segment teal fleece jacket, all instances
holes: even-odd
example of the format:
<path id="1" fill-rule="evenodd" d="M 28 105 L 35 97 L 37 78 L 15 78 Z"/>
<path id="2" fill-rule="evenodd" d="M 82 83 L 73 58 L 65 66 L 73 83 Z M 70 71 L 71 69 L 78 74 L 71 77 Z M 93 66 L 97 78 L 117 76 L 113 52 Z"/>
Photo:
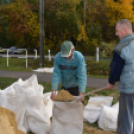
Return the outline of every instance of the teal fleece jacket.
<path id="1" fill-rule="evenodd" d="M 64 58 L 66 57 L 61 57 L 61 52 L 60 52 L 55 56 L 54 61 L 54 70 L 52 80 L 52 90 L 57 90 L 58 88 L 59 83 L 61 82 L 62 86 L 66 88 L 77 87 L 78 85 L 79 92 L 80 92 L 84 93 L 86 88 L 87 80 L 87 74 L 85 61 L 83 56 L 80 52 L 76 51 L 74 51 L 72 57 L 70 59 Z"/>

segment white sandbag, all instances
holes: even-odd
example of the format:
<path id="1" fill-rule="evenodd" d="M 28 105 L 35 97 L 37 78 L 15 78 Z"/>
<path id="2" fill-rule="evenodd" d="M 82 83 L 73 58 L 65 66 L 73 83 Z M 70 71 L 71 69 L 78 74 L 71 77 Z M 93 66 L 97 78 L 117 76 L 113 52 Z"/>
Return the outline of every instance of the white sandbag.
<path id="1" fill-rule="evenodd" d="M 43 86 L 39 84 L 38 83 L 37 77 L 38 76 L 34 75 L 24 81 L 21 79 L 20 79 L 16 82 L 15 82 L 4 90 L 2 91 L 0 91 L 1 96 L 5 96 L 4 97 L 0 97 L 0 106 L 3 107 L 4 107 L 14 112 L 16 117 L 16 120 L 18 125 L 18 129 L 24 132 L 28 132 L 31 131 L 35 134 L 47 134 L 50 128 L 50 119 L 47 111 L 45 107 L 44 103 Z"/>
<path id="2" fill-rule="evenodd" d="M 90 97 L 88 103 L 84 108 L 83 117 L 85 122 L 86 121 L 90 123 L 93 123 L 98 120 L 100 115 L 101 109 L 101 107 L 104 106 L 102 105 L 111 106 L 113 99 L 113 97 L 107 96 L 99 96 L 95 97 Z"/>
<path id="3" fill-rule="evenodd" d="M 119 102 L 116 103 L 111 107 L 116 109 L 119 110 Z"/>
<path id="4" fill-rule="evenodd" d="M 0 107 L 6 108 L 12 111 L 13 113 L 14 111 L 16 121 L 18 126 L 18 129 L 21 131 L 26 133 L 26 130 L 24 126 L 23 125 L 25 114 L 25 105 L 26 101 L 25 99 L 25 95 L 23 94 L 24 95 L 10 96 L 0 95 Z"/>
<path id="5" fill-rule="evenodd" d="M 43 86 L 39 84 L 38 83 L 37 76 L 36 75 L 32 75 L 32 76 L 24 81 L 18 83 L 14 83 L 13 86 L 14 89 L 16 94 L 26 94 L 28 98 L 29 95 L 37 95 L 37 94 L 41 96 L 42 96 L 43 99 Z M 18 87 L 19 85 L 19 89 Z"/>
<path id="6" fill-rule="evenodd" d="M 101 112 L 100 117 L 98 121 L 98 125 L 101 129 L 112 132 L 116 132 L 117 126 L 118 113 L 118 109 L 106 106 L 104 106 L 101 108 Z"/>
<path id="7" fill-rule="evenodd" d="M 52 119 L 52 123 L 50 131 L 50 134 L 82 134 L 83 130 L 83 106 L 81 102 L 78 103 L 74 102 L 54 102 L 53 113 Z"/>
<path id="8" fill-rule="evenodd" d="M 44 103 L 46 111 L 50 118 L 52 117 L 52 114 L 53 102 L 50 98 L 51 94 L 51 92 L 47 92 L 49 93 L 45 93 L 44 96 Z"/>
<path id="9" fill-rule="evenodd" d="M 42 98 L 40 97 L 42 96 L 38 96 L 38 95 L 36 96 L 31 96 L 27 99 L 26 110 L 26 120 L 29 127 L 31 131 L 35 134 L 48 134 L 50 127 L 50 120 L 49 115 L 48 115 L 44 106 L 44 102 Z"/>
<path id="10" fill-rule="evenodd" d="M 15 96 L 16 95 L 15 91 L 13 87 L 15 84 L 19 84 L 23 82 L 23 80 L 21 79 L 17 79 L 19 80 L 15 82 L 3 90 L 0 90 L 0 95 L 11 96 Z"/>
<path id="11" fill-rule="evenodd" d="M 50 119 L 48 114 L 45 108 L 43 97 L 44 97 L 43 92 L 43 86 L 39 85 L 37 79 L 36 75 L 34 75 L 28 79 L 24 81 L 20 84 L 20 83 L 15 84 L 13 87 L 16 93 L 18 93 L 25 94 L 26 98 L 25 114 L 24 125 L 25 129 L 26 127 L 27 132 L 31 131 L 32 132 L 35 134 L 47 134 L 50 128 Z"/>

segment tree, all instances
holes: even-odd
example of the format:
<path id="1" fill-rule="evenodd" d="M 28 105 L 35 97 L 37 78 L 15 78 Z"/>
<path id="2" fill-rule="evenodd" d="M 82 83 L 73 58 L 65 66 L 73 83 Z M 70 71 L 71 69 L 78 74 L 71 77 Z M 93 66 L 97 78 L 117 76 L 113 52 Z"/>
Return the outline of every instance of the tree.
<path id="1" fill-rule="evenodd" d="M 115 38 L 114 34 L 115 24 L 118 20 L 123 19 L 125 19 L 123 18 L 130 20 L 133 24 L 134 20 L 134 15 L 132 9 L 133 8 L 132 4 L 132 0 L 119 0 L 121 1 L 117 0 L 119 1 L 109 0 L 105 0 L 106 11 L 105 14 L 107 18 L 108 22 L 108 27 L 107 31 L 109 31 L 107 37 L 108 35 L 108 39 L 110 40 L 114 40 Z M 109 38 L 112 37 L 111 39 Z"/>
<path id="2" fill-rule="evenodd" d="M 30 5 L 27 1 L 23 0 L 18 0 L 20 1 L 14 1 L 13 3 L 6 5 L 2 7 L 1 5 L 1 8 L 0 15 L 3 16 L 4 20 L 7 25 L 6 27 L 7 29 L 7 35 L 15 39 L 16 43 L 15 45 L 21 47 L 25 47 L 30 49 L 33 48 L 37 47 L 38 43 L 39 33 L 39 24 L 38 17 L 37 13 L 34 13 L 31 9 Z"/>
<path id="3" fill-rule="evenodd" d="M 45 2 L 45 30 L 46 44 L 48 47 L 48 43 L 50 48 L 53 52 L 55 51 L 59 51 L 60 46 L 64 39 L 65 40 L 71 40 L 75 42 L 77 34 L 79 33 L 80 29 L 79 16 L 77 13 L 77 6 L 80 2 L 80 0 L 57 0 L 53 1 L 47 0 Z"/>
<path id="4" fill-rule="evenodd" d="M 132 4 L 132 0 L 122 0 L 115 2 L 113 1 L 115 0 L 105 0 L 105 1 L 107 12 L 105 13 L 108 19 L 108 22 L 110 26 L 114 26 L 117 20 L 123 19 L 124 18 L 128 19 L 132 22 L 134 21 L 133 18 L 134 17 L 132 9 L 133 8 Z M 125 8 L 125 12 L 124 10 Z"/>

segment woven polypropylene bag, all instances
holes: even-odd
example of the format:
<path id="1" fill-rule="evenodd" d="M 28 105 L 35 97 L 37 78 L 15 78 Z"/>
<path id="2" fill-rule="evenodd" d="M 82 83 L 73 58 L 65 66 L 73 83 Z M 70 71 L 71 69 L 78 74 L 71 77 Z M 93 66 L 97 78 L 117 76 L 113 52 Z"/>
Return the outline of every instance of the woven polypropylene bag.
<path id="1" fill-rule="evenodd" d="M 52 119 L 52 123 L 50 131 L 50 134 L 82 134 L 83 130 L 83 105 L 80 101 L 79 103 L 73 102 L 54 102 L 53 112 Z"/>

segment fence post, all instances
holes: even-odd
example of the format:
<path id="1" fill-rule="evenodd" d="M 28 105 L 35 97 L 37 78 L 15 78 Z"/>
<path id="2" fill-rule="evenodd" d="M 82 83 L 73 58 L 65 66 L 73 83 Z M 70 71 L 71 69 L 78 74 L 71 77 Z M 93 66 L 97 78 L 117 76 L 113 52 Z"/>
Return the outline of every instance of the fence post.
<path id="1" fill-rule="evenodd" d="M 8 58 L 9 56 L 8 52 L 8 48 L 7 50 L 7 68 L 9 65 L 9 59 Z"/>
<path id="2" fill-rule="evenodd" d="M 105 50 L 103 50 L 103 57 L 105 57 Z"/>
<path id="3" fill-rule="evenodd" d="M 27 49 L 26 51 L 26 69 L 28 67 L 28 63 L 27 54 Z"/>
<path id="4" fill-rule="evenodd" d="M 96 62 L 99 62 L 99 47 L 97 47 L 96 50 Z"/>
<path id="5" fill-rule="evenodd" d="M 50 48 L 48 51 L 49 61 L 51 61 Z"/>
<path id="6" fill-rule="evenodd" d="M 35 59 L 37 59 L 37 50 L 35 48 L 34 52 L 35 50 Z"/>

